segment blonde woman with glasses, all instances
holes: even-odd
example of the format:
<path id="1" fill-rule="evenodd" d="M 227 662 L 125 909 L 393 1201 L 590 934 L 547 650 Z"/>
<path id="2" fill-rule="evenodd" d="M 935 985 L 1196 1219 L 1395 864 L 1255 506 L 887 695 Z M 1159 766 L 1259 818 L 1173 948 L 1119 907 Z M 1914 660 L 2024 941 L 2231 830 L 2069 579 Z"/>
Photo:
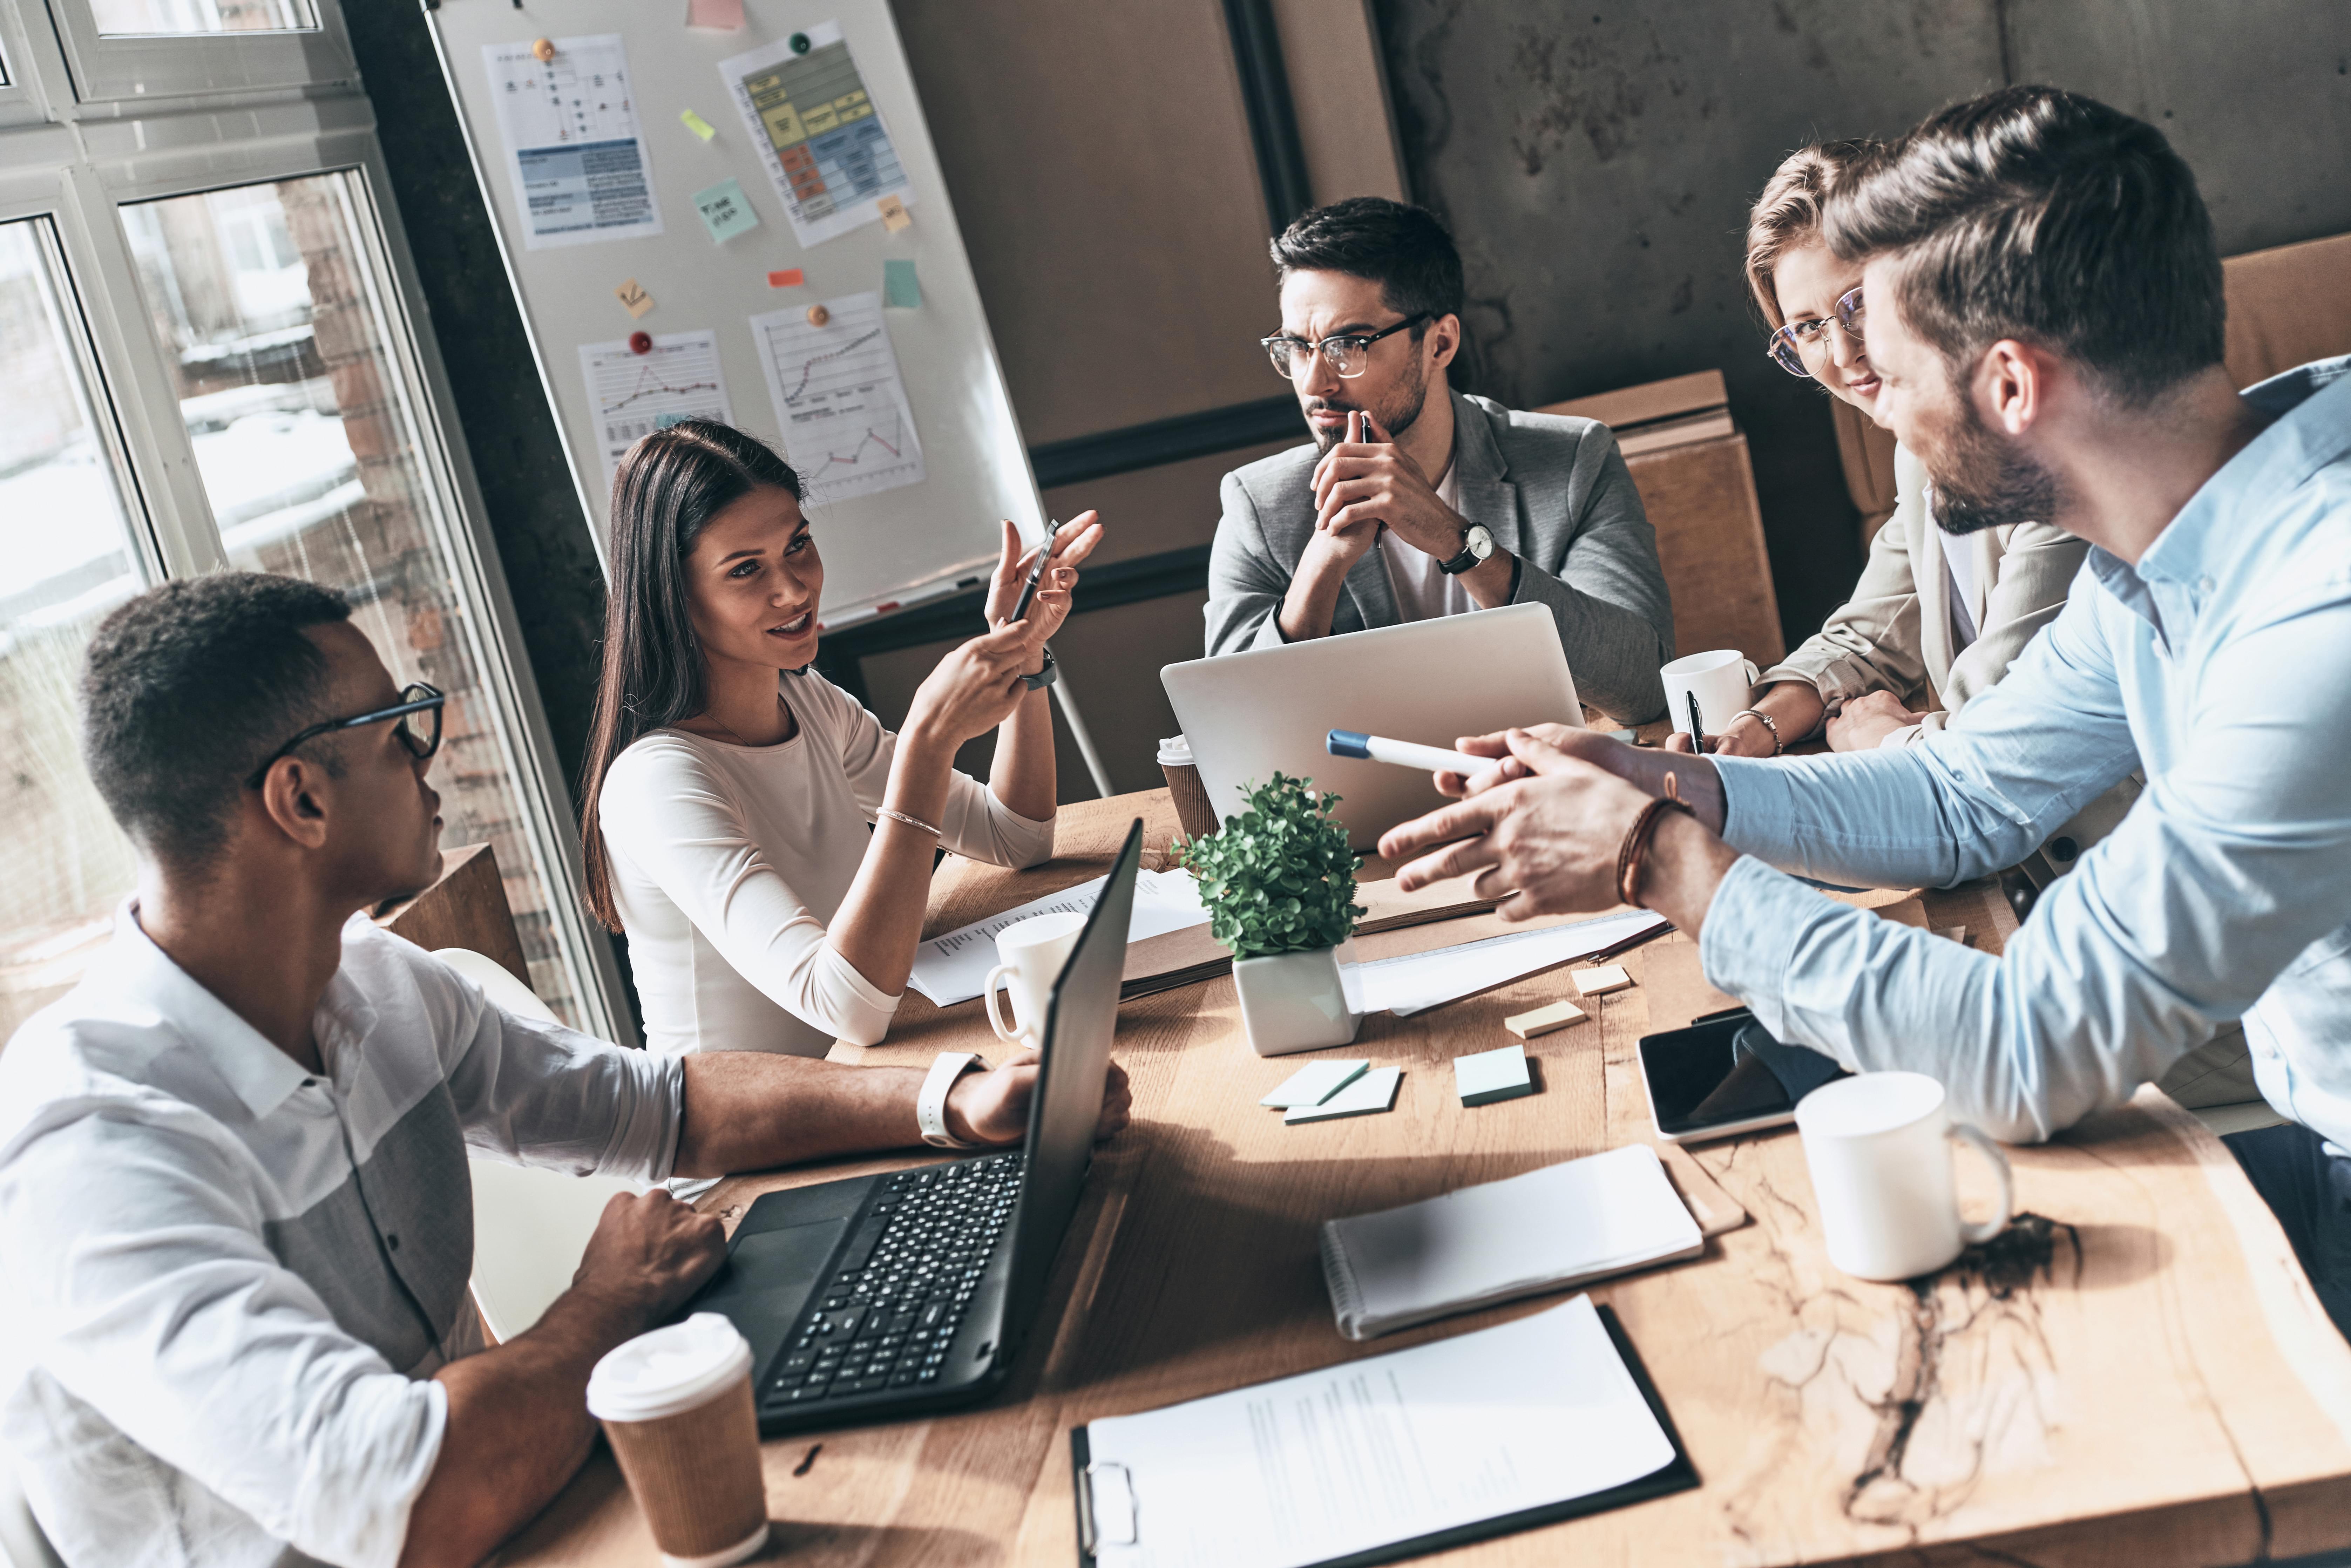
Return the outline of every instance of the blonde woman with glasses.
<path id="1" fill-rule="evenodd" d="M 1855 591 L 1816 634 L 1761 676 L 1747 709 L 1708 742 L 1708 749 L 1739 756 L 1771 756 L 1822 731 L 1834 751 L 1910 744 L 1936 729 L 2002 677 L 2010 664 L 2062 607 L 2088 547 L 2061 529 L 2036 521 L 1955 534 L 1938 525 L 1931 494 L 1917 459 L 1896 447 L 1897 507 L 1876 535 Z M 1820 236 L 1821 202 L 1836 177 L 1877 150 L 1875 141 L 1823 142 L 1792 153 L 1768 182 L 1750 214 L 1745 269 L 1757 303 L 1773 329 L 1766 348 L 1777 364 L 1873 416 L 1877 383 L 1861 331 L 1860 265 L 1837 261 Z M 1931 694 L 1936 705 L 1926 713 L 1912 710 Z"/>

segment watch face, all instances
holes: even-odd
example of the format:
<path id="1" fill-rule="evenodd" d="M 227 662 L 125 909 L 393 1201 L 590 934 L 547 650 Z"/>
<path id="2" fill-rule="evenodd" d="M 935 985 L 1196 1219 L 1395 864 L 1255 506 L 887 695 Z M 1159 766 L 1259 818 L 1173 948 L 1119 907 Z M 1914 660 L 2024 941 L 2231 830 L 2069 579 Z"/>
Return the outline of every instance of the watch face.
<path id="1" fill-rule="evenodd" d="M 1465 548 L 1481 561 L 1489 558 L 1495 548 L 1490 531 L 1482 525 L 1474 525 L 1465 533 Z"/>

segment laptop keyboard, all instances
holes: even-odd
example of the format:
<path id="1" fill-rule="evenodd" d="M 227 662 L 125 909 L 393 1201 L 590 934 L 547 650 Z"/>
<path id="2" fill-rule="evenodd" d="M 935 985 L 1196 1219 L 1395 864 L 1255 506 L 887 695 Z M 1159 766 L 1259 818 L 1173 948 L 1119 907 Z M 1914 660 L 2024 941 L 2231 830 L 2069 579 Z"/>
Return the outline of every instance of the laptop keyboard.
<path id="1" fill-rule="evenodd" d="M 995 1249 L 1008 1225 L 1019 1193 L 1025 1155 L 1010 1153 L 897 1174 L 884 1181 L 838 1264 L 815 1294 L 770 1374 L 762 1404 L 796 1406 L 935 1383 Z"/>

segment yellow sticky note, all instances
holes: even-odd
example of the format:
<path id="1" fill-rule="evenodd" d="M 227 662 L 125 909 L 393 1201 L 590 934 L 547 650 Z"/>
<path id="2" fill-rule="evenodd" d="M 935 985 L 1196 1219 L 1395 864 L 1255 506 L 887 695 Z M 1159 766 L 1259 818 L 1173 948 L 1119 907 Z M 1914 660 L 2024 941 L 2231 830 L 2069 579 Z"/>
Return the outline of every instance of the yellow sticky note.
<path id="1" fill-rule="evenodd" d="M 1506 1018 L 1504 1023 L 1505 1030 L 1523 1040 L 1531 1039 L 1585 1021 L 1589 1015 L 1572 1002 L 1562 1000 L 1531 1011 Z"/>
<path id="2" fill-rule="evenodd" d="M 632 318 L 641 318 L 654 308 L 655 301 L 633 277 L 615 289 L 615 294 Z"/>
<path id="3" fill-rule="evenodd" d="M 712 140 L 716 133 L 715 128 L 695 111 L 689 109 L 682 111 L 679 117 L 683 124 L 695 135 L 706 142 Z"/>
<path id="4" fill-rule="evenodd" d="M 900 197 L 893 193 L 880 198 L 878 205 L 886 231 L 898 232 L 909 227 L 912 220 Z"/>
<path id="5" fill-rule="evenodd" d="M 1583 997 L 1586 998 L 1613 993 L 1631 987 L 1633 983 L 1626 972 L 1621 966 L 1607 966 L 1573 973 L 1573 978 Z"/>

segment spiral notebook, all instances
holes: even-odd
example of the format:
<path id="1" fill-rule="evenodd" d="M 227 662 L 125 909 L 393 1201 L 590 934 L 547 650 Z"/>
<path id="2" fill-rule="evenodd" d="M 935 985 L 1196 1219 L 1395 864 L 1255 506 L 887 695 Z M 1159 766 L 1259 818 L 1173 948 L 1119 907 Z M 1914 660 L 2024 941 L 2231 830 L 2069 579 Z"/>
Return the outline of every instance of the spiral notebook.
<path id="1" fill-rule="evenodd" d="M 1372 1214 L 1328 1221 L 1322 1227 L 1321 1256 L 1339 1328 L 1349 1339 L 1363 1340 L 1441 1317 L 1697 1254 L 1704 1248 L 1700 1227 L 1671 1184 L 1654 1148 L 1633 1145 Z"/>
<path id="2" fill-rule="evenodd" d="M 1081 1563 L 1086 1568 L 1364 1568 L 1697 1487 L 1699 1480 L 1633 1349 L 1612 1315 L 1582 1295 L 1561 1306 L 1492 1328 L 1140 1414 L 1096 1420 L 1071 1432 Z"/>

